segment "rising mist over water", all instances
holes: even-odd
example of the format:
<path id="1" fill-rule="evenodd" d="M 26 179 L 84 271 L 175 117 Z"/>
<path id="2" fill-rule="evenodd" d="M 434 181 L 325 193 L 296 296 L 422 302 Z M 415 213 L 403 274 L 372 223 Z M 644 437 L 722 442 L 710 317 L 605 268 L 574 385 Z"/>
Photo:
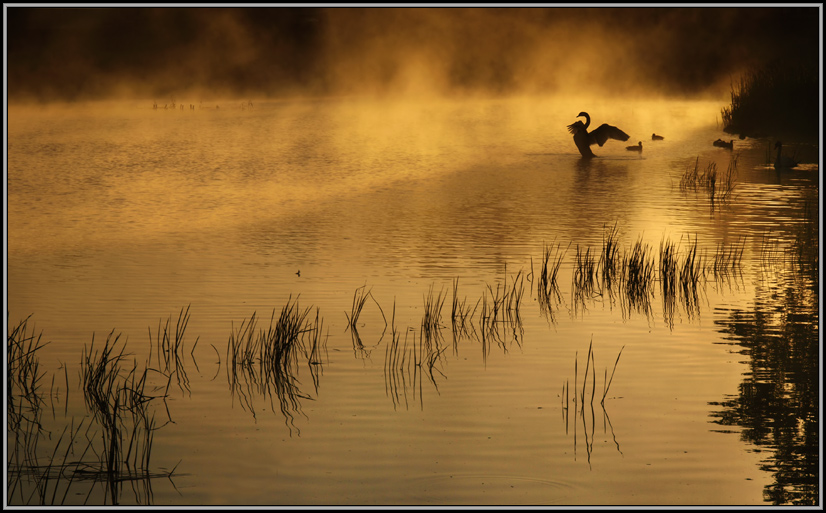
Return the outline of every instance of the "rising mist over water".
<path id="1" fill-rule="evenodd" d="M 727 93 L 731 76 L 746 69 L 779 60 L 817 65 L 819 43 L 817 8 L 274 8 L 48 8 L 8 7 L 8 82 L 9 100 L 97 100 L 115 97 L 155 98 L 161 102 L 173 97 L 266 97 L 312 95 L 370 95 L 381 94 L 427 96 L 434 94 L 581 94 L 619 96 L 692 96 Z"/>

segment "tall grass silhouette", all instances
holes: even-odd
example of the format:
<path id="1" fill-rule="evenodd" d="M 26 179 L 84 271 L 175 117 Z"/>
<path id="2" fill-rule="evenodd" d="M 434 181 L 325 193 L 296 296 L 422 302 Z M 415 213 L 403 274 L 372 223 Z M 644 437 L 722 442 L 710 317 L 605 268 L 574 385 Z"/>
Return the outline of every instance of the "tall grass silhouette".
<path id="1" fill-rule="evenodd" d="M 313 321 L 308 319 L 311 308 L 300 308 L 297 297 L 294 302 L 291 295 L 277 317 L 274 309 L 267 329 L 257 328 L 257 321 L 254 312 L 248 321 L 244 318 L 236 331 L 231 332 L 227 347 L 227 378 L 233 397 L 238 396 L 241 406 L 256 417 L 255 398 L 260 396 L 269 400 L 272 411 L 276 411 L 276 401 L 291 435 L 294 430 L 301 434 L 295 423 L 296 414 L 305 416 L 301 408 L 301 399 L 312 400 L 299 387 L 298 375 L 300 370 L 298 363 L 299 357 L 307 358 L 312 372 L 321 363 L 317 358 L 321 327 L 321 320 L 318 313 Z M 317 388 L 317 374 L 312 377 Z M 307 346 L 308 339 L 311 345 L 309 353 Z"/>

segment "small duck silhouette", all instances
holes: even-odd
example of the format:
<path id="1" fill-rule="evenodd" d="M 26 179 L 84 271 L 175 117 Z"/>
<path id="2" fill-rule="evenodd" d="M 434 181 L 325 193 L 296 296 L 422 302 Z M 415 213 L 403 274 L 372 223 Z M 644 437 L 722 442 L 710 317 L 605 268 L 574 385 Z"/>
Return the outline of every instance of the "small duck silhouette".
<path id="1" fill-rule="evenodd" d="M 300 271 L 299 269 L 296 273 L 296 275 L 300 277 Z"/>
<path id="2" fill-rule="evenodd" d="M 728 142 L 726 142 L 721 139 L 717 139 L 717 140 L 713 142 L 713 146 L 718 147 L 729 149 L 733 149 L 733 139 Z"/>
<path id="3" fill-rule="evenodd" d="M 642 152 L 642 141 L 638 142 L 638 145 L 632 146 L 628 146 L 627 145 L 626 150 L 631 151 L 635 151 Z"/>
<path id="4" fill-rule="evenodd" d="M 664 137 L 656 134 L 657 133 L 653 133 L 652 136 L 652 140 L 664 140 Z"/>

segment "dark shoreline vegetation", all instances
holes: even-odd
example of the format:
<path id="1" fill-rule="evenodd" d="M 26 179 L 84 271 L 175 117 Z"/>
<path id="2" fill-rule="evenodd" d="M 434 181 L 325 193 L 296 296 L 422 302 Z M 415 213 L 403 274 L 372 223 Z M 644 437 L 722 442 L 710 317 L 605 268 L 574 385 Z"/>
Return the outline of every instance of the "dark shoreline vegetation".
<path id="1" fill-rule="evenodd" d="M 775 64 L 747 72 L 736 81 L 732 79 L 731 90 L 731 104 L 721 110 L 724 132 L 738 135 L 742 138 L 778 137 L 804 141 L 819 138 L 819 116 L 821 109 L 819 102 L 820 83 L 817 66 L 789 65 Z"/>
<path id="2" fill-rule="evenodd" d="M 151 456 L 155 433 L 174 420 L 167 401 L 172 387 L 191 395 L 187 374 L 188 358 L 197 367 L 195 355 L 198 339 L 187 352 L 185 334 L 191 311 L 183 307 L 174 326 L 172 316 L 159 324 L 155 336 L 149 328 L 149 359 L 141 367 L 113 329 L 101 347 L 93 341 L 81 351 L 79 391 L 83 394 L 86 414 L 78 421 L 69 414 L 69 364 L 61 362 L 62 371 L 48 376 L 37 357 L 46 344 L 30 325 L 31 315 L 11 328 L 7 340 L 8 495 L 10 505 L 64 505 L 76 496 L 96 497 L 104 504 L 119 505 L 128 486 L 137 504 L 153 503 L 152 481 L 184 476 L 174 468 L 155 468 Z M 706 284 L 738 287 L 746 239 L 716 245 L 715 251 L 700 251 L 698 237 L 662 238 L 658 250 L 640 239 L 621 252 L 617 223 L 604 226 L 602 245 L 596 251 L 576 245 L 572 263 L 571 304 L 567 305 L 560 294 L 559 271 L 572 244 L 545 243 L 537 273 L 531 257 L 530 273 L 505 274 L 496 286 L 487 285 L 475 303 L 459 295 L 459 278 L 453 280 L 449 319 L 441 314 L 449 292 L 431 287 L 425 296 L 421 324 L 401 330 L 397 327 L 395 299 L 389 319 L 366 285 L 355 290 L 351 313 L 344 312 L 357 358 L 385 343 L 384 370 L 386 393 L 395 409 L 417 403 L 423 408 L 423 376 L 437 391 L 449 348 L 443 333 L 449 327 L 455 356 L 462 341 L 477 343 L 484 361 L 494 345 L 506 353 L 515 345 L 522 347 L 522 311 L 526 284 L 550 326 L 564 308 L 575 320 L 595 301 L 619 304 L 624 321 L 636 313 L 652 321 L 656 290 L 660 291 L 664 323 L 673 331 L 675 315 L 681 306 L 690 323 L 699 313 Z M 724 408 L 712 414 L 720 424 L 743 426 L 750 442 L 773 449 L 764 469 L 774 473 L 776 482 L 765 492 L 765 501 L 777 504 L 816 504 L 818 493 L 818 284 L 819 259 L 817 201 L 807 201 L 803 217 L 794 227 L 795 243 L 781 246 L 769 235 L 759 242 L 761 273 L 791 277 L 788 283 L 767 285 L 767 294 L 782 294 L 784 315 L 777 321 L 760 312 L 732 312 L 730 321 L 715 321 L 722 333 L 751 357 L 753 372 L 743 378 L 740 396 L 713 404 Z M 291 296 L 277 317 L 274 309 L 267 329 L 257 327 L 256 313 L 230 330 L 224 362 L 230 397 L 255 418 L 256 401 L 270 402 L 273 413 L 280 410 L 290 435 L 301 435 L 294 419 L 304 415 L 301 402 L 314 399 L 309 391 L 300 389 L 299 375 L 309 373 L 317 397 L 325 359 L 327 339 L 319 309 L 303 308 Z M 592 336 L 581 386 L 574 361 L 574 391 L 564 382 L 560 397 L 568 431 L 568 403 L 572 395 L 584 424 L 587 388 L 593 415 L 593 398 L 600 395 L 602 408 L 623 351 L 617 354 L 610 376 L 606 366 L 602 394 L 596 391 L 596 366 Z M 385 323 L 378 341 L 368 349 L 357 332 L 357 320 L 369 297 L 375 302 Z M 65 426 L 48 429 L 47 410 L 57 423 L 56 408 L 63 401 Z M 221 372 L 221 352 L 212 344 Z"/>

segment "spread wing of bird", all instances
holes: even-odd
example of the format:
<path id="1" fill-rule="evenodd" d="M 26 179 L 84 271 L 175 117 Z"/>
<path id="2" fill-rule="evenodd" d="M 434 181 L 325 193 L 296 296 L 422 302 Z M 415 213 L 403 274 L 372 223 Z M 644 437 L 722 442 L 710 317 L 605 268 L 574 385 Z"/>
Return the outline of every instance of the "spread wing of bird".
<path id="1" fill-rule="evenodd" d="M 577 121 L 567 126 L 568 130 L 571 134 L 572 134 L 585 129 L 585 124 L 581 121 Z"/>
<path id="2" fill-rule="evenodd" d="M 621 141 L 626 141 L 629 139 L 629 135 L 613 125 L 603 124 L 594 130 L 589 134 L 593 142 L 596 142 L 599 146 L 603 146 L 608 139 L 613 139 Z"/>

